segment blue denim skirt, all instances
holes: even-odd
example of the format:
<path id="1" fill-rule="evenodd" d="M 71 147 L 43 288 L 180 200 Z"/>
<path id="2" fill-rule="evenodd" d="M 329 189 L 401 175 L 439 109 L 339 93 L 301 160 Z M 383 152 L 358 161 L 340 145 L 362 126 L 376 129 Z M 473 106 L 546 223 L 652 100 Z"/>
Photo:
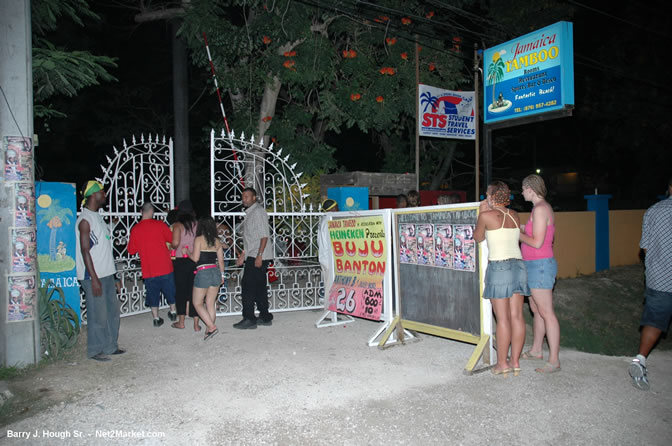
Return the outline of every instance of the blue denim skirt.
<path id="1" fill-rule="evenodd" d="M 486 272 L 485 283 L 483 294 L 484 298 L 491 299 L 510 298 L 515 292 L 524 295 L 530 295 L 527 279 L 527 273 L 525 263 L 520 259 L 508 259 L 500 261 L 489 261 Z"/>
<path id="2" fill-rule="evenodd" d="M 553 257 L 534 260 L 526 260 L 525 263 L 527 270 L 529 288 L 534 289 L 553 289 L 558 270 L 557 261 Z"/>
<path id="3" fill-rule="evenodd" d="M 198 270 L 194 280 L 194 287 L 199 288 L 219 287 L 221 283 L 221 273 L 220 268 L 216 267 L 214 268 L 210 268 Z"/>

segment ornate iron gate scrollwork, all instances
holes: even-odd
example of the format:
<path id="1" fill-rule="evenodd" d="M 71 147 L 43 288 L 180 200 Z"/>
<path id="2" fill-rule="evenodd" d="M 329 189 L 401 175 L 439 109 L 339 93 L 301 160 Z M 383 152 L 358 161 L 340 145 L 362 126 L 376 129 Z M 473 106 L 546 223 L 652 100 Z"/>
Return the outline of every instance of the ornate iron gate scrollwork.
<path id="1" fill-rule="evenodd" d="M 122 285 L 121 291 L 118 295 L 120 301 L 121 315 L 126 316 L 149 311 L 144 304 L 144 283 L 142 279 L 138 255 L 130 256 L 126 249 L 131 228 L 140 220 L 142 203 L 150 200 L 156 207 L 155 217 L 165 220 L 168 211 L 174 207 L 173 160 L 173 139 L 166 140 L 165 136 L 160 139 L 158 135 L 154 137 L 141 135 L 138 143 L 133 135 L 131 146 L 123 140 L 123 149 L 119 150 L 114 146 L 114 158 L 107 157 L 108 167 L 102 166 L 103 178 L 96 178 L 106 187 L 107 205 L 101 212 L 105 220 L 110 225 L 116 266 Z M 82 295 L 81 303 L 82 317 L 86 317 L 86 309 L 85 300 Z"/>
<path id="2" fill-rule="evenodd" d="M 214 129 L 211 133 L 211 206 L 212 214 L 219 226 L 220 237 L 230 248 L 225 254 L 227 265 L 225 274 L 226 280 L 221 289 L 218 301 L 218 314 L 236 314 L 242 312 L 241 293 L 241 268 L 235 267 L 235 246 L 242 250 L 242 239 L 236 230 L 245 217 L 241 201 L 243 189 L 248 185 L 254 187 L 268 213 L 271 230 L 271 242 L 275 255 L 275 270 L 278 279 L 267 284 L 271 311 L 285 311 L 318 308 L 322 308 L 322 276 L 317 256 L 317 235 L 321 213 L 305 200 L 308 196 L 304 191 L 305 184 L 301 183 L 302 173 L 295 173 L 296 163 L 290 165 L 289 154 L 283 154 L 282 148 L 275 149 L 273 143 L 268 147 L 256 142 L 253 136 L 246 140 L 244 134 L 237 138 L 233 132 L 216 136 Z"/>
<path id="3" fill-rule="evenodd" d="M 211 131 L 211 212 L 219 226 L 220 237 L 230 248 L 225 254 L 226 264 L 226 279 L 218 298 L 218 315 L 239 314 L 242 310 L 240 281 L 242 269 L 235 266 L 235 245 L 242 249 L 242 240 L 235 230 L 244 218 L 241 196 L 246 183 L 254 186 L 268 213 L 271 227 L 271 243 L 274 250 L 276 280 L 268 284 L 271 311 L 285 311 L 320 308 L 323 294 L 322 276 L 317 257 L 317 235 L 321 213 L 305 200 L 307 195 L 301 182 L 302 173 L 295 173 L 296 164 L 290 164 L 289 155 L 272 146 L 266 147 L 243 135 L 238 138 L 233 134 L 217 136 Z M 122 150 L 114 149 L 114 158 L 107 157 L 108 167 L 102 166 L 103 178 L 98 178 L 106 187 L 108 204 L 102 215 L 111 227 L 117 269 L 122 281 L 122 288 L 119 294 L 122 317 L 149 311 L 144 304 L 144 285 L 137 256 L 129 256 L 126 248 L 131 227 L 139 221 L 143 202 L 150 201 L 157 207 L 156 217 L 165 219 L 169 210 L 174 208 L 173 143 L 171 139 L 141 136 L 139 143 L 133 136 L 131 146 L 124 141 Z M 81 298 L 82 316 L 86 318 L 85 300 Z"/>

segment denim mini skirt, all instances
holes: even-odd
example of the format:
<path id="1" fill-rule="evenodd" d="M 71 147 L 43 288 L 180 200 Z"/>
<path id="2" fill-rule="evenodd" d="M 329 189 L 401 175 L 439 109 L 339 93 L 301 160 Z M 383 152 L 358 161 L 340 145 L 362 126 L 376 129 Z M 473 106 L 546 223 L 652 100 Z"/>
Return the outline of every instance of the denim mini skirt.
<path id="1" fill-rule="evenodd" d="M 483 297 L 487 299 L 491 299 L 510 298 L 515 292 L 524 295 L 530 295 L 527 279 L 527 273 L 524 261 L 520 259 L 509 259 L 498 261 L 489 261 L 486 272 L 485 285 L 483 293 Z"/>
<path id="2" fill-rule="evenodd" d="M 198 270 L 194 280 L 194 287 L 199 288 L 219 287 L 221 283 L 221 273 L 220 268 L 216 267 L 214 268 L 210 268 Z"/>
<path id="3" fill-rule="evenodd" d="M 525 263 L 527 269 L 528 281 L 528 286 L 532 289 L 553 289 L 555 282 L 558 269 L 557 262 L 552 256 L 551 258 L 547 258 L 534 260 L 526 260 Z"/>

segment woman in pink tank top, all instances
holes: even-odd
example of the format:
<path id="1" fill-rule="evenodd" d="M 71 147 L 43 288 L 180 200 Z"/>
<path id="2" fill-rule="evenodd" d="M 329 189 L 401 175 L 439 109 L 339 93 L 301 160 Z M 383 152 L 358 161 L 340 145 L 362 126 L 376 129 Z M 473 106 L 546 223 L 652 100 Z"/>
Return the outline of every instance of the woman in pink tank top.
<path id="1" fill-rule="evenodd" d="M 538 175 L 529 175 L 522 181 L 522 192 L 525 200 L 533 203 L 533 208 L 529 220 L 521 230 L 521 252 L 527 268 L 528 278 L 528 285 L 531 291 L 529 298 L 530 307 L 534 315 L 533 330 L 534 335 L 532 347 L 521 355 L 521 359 L 543 359 L 543 341 L 546 336 L 549 348 L 549 355 L 547 363 L 542 367 L 534 369 L 540 373 L 552 373 L 560 371 L 559 351 L 560 329 L 558 321 L 553 309 L 552 293 L 557 273 L 557 263 L 553 254 L 553 242 L 555 229 L 554 220 L 554 214 L 551 206 L 545 199 L 547 191 L 543 179 Z"/>
<path id="2" fill-rule="evenodd" d="M 192 317 L 194 322 L 194 331 L 200 331 L 200 318 L 192 303 L 192 295 L 194 280 L 194 273 L 196 265 L 182 249 L 192 253 L 197 227 L 196 215 L 189 200 L 183 200 L 178 206 L 176 221 L 172 226 L 173 236 L 171 246 L 175 253 L 175 257 L 173 261 L 174 277 L 176 288 L 176 305 L 178 320 L 170 325 L 175 329 L 184 329 L 186 316 Z"/>

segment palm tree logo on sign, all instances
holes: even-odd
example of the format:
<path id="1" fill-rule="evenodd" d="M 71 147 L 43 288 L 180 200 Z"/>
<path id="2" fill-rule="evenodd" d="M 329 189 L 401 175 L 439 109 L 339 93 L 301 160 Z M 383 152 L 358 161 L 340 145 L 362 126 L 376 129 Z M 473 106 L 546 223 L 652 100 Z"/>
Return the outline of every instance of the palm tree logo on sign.
<path id="1" fill-rule="evenodd" d="M 72 249 L 75 247 L 68 247 L 63 239 L 60 239 L 60 229 L 70 224 L 73 214 L 71 210 L 60 205 L 60 200 L 54 199 L 50 196 L 46 194 L 42 194 L 37 201 L 39 208 L 37 212 L 39 219 L 39 224 L 45 223 L 49 230 L 49 255 L 38 255 L 41 271 L 54 273 L 72 270 L 75 265 L 75 261 L 72 256 L 68 254 L 68 248 Z"/>
<path id="2" fill-rule="evenodd" d="M 497 82 L 501 81 L 504 76 L 504 71 L 505 65 L 502 56 L 507 53 L 504 49 L 493 54 L 492 63 L 489 64 L 487 72 L 487 78 L 492 86 L 492 102 L 488 107 L 488 111 L 494 113 L 500 113 L 507 110 L 512 106 L 512 102 L 504 98 L 502 91 L 497 96 L 496 91 Z"/>

